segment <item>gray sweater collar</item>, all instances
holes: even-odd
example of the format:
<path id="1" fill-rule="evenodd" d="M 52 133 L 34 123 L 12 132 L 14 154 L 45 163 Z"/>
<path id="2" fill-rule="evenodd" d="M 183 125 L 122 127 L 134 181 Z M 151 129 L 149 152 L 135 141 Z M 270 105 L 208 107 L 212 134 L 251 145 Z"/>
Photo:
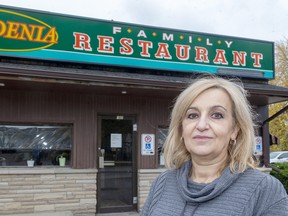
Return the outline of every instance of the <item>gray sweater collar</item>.
<path id="1" fill-rule="evenodd" d="M 190 171 L 192 166 L 191 161 L 187 161 L 181 168 L 177 170 L 177 178 L 178 188 L 180 192 L 181 195 L 186 202 L 186 203 L 193 204 L 198 204 L 202 202 L 205 202 L 214 198 L 218 196 L 226 190 L 237 179 L 239 174 L 235 173 L 232 173 L 229 168 L 230 167 L 226 167 L 221 176 L 217 179 L 212 182 L 207 184 L 203 184 L 202 188 L 198 191 L 193 190 L 193 191 L 189 190 L 189 184 L 193 187 L 193 182 L 189 181 L 189 177 L 188 175 Z"/>

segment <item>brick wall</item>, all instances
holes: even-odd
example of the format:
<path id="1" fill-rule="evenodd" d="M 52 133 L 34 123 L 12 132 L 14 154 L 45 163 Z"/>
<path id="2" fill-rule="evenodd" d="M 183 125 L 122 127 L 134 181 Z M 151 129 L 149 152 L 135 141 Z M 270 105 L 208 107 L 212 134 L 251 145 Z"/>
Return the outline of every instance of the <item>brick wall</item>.
<path id="1" fill-rule="evenodd" d="M 151 185 L 154 180 L 161 172 L 165 171 L 165 169 L 142 169 L 138 170 L 138 209 L 139 211 L 143 208 L 144 204 L 149 192 Z"/>
<path id="2" fill-rule="evenodd" d="M 44 212 L 54 214 L 52 213 L 70 212 L 76 215 L 95 215 L 96 211 L 96 169 L 82 169 L 60 168 L 26 168 L 0 168 L 0 215 L 32 213 L 39 214 Z"/>

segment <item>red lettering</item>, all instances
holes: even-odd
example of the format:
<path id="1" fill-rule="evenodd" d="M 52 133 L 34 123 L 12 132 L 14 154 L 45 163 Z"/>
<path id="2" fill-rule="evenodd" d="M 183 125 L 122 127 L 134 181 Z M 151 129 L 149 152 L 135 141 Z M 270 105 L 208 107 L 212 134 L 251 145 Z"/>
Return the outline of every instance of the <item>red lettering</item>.
<path id="1" fill-rule="evenodd" d="M 120 53 L 122 54 L 131 55 L 133 52 L 133 48 L 130 46 L 133 45 L 133 40 L 128 38 L 121 38 L 120 41 L 120 43 L 122 47 L 120 47 Z"/>
<path id="2" fill-rule="evenodd" d="M 90 39 L 89 35 L 82 33 L 73 32 L 73 33 L 75 40 L 73 47 L 74 49 L 79 50 L 92 51 L 92 49 L 90 45 Z"/>
<path id="3" fill-rule="evenodd" d="M 196 55 L 195 57 L 195 61 L 200 62 L 209 63 L 208 55 L 208 51 L 207 49 L 203 47 L 199 47 L 195 46 Z"/>
<path id="4" fill-rule="evenodd" d="M 228 64 L 227 60 L 225 56 L 225 50 L 217 49 L 216 48 L 216 53 L 215 57 L 213 61 L 215 64 L 223 64 L 227 65 Z"/>
<path id="5" fill-rule="evenodd" d="M 173 59 L 172 58 L 170 54 L 168 49 L 169 45 L 166 43 L 158 43 L 158 49 L 155 55 L 156 58 Z"/>
<path id="6" fill-rule="evenodd" d="M 181 45 L 175 44 L 176 52 L 176 57 L 180 60 L 185 60 L 189 59 L 189 52 L 191 47 L 187 45 Z"/>
<path id="7" fill-rule="evenodd" d="M 251 58 L 255 60 L 254 61 L 253 66 L 256 67 L 261 67 L 260 60 L 264 59 L 263 58 L 263 54 L 259 53 L 253 53 L 252 51 L 251 56 Z"/>
<path id="8" fill-rule="evenodd" d="M 114 43 L 114 38 L 112 37 L 106 36 L 102 36 L 98 35 L 97 37 L 99 41 L 99 47 L 97 49 L 98 52 L 107 53 L 114 53 L 114 47 L 113 47 L 110 45 Z"/>
<path id="9" fill-rule="evenodd" d="M 239 51 L 241 52 L 233 51 L 232 50 L 233 56 L 233 60 L 232 64 L 235 65 L 239 66 L 241 64 L 242 66 L 246 66 L 246 57 L 247 53 L 245 52 Z"/>
<path id="10" fill-rule="evenodd" d="M 141 56 L 144 57 L 150 57 L 149 48 L 152 48 L 153 46 L 152 42 L 151 41 L 147 41 L 139 40 L 138 42 L 138 46 L 141 47 L 142 47 L 142 51 L 140 53 Z"/>

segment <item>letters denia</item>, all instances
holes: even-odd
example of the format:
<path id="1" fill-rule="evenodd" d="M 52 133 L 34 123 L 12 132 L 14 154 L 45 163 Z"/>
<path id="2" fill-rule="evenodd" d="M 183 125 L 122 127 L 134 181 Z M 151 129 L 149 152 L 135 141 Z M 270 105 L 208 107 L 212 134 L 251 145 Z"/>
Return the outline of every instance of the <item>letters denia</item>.
<path id="1" fill-rule="evenodd" d="M 29 24 L 19 22 L 5 21 L 0 20 L 0 37 L 8 39 L 21 40 L 23 41 L 38 42 L 50 44 L 56 44 L 58 41 L 58 36 L 56 30 L 56 28 L 54 27 L 49 28 L 43 25 Z"/>

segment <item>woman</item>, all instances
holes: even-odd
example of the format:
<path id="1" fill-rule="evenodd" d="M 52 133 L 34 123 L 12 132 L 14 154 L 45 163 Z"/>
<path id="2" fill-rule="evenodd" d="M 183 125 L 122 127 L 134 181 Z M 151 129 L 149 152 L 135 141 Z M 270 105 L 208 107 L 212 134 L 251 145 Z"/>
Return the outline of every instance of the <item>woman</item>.
<path id="1" fill-rule="evenodd" d="M 268 215 L 281 216 L 288 215 L 288 196 L 281 183 L 276 179 L 255 169 L 257 165 L 252 154 L 255 137 L 252 110 L 247 100 L 245 90 L 236 83 L 217 77 L 206 77 L 198 80 L 180 94 L 172 111 L 168 137 L 164 146 L 164 155 L 167 171 L 161 174 L 153 183 L 141 214 L 143 216 L 149 215 L 158 216 L 182 216 L 199 215 L 212 216 L 225 215 L 230 216 L 234 215 L 249 216 Z"/>

